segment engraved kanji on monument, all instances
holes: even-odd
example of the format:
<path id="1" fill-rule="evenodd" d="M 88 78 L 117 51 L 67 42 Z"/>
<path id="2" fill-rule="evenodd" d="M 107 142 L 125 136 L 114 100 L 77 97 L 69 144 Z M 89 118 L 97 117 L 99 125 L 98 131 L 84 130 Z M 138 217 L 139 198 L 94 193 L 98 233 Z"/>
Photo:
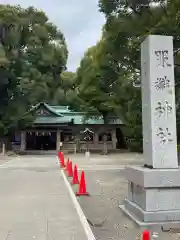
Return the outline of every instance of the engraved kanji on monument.
<path id="1" fill-rule="evenodd" d="M 173 38 L 169 36 L 149 35 L 141 46 L 141 68 L 142 100 L 143 131 L 143 146 L 146 165 L 151 166 L 154 168 L 178 168 L 177 151 L 176 121 L 175 95 L 174 84 L 174 71 L 173 48 Z"/>

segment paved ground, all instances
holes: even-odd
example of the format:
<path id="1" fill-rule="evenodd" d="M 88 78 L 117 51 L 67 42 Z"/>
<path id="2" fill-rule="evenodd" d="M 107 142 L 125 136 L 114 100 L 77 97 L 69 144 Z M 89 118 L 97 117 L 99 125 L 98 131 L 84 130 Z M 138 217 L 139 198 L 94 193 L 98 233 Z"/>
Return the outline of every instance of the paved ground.
<path id="1" fill-rule="evenodd" d="M 98 240 L 127 240 L 140 239 L 140 229 L 127 216 L 123 214 L 118 205 L 122 203 L 126 195 L 127 191 L 127 182 L 123 174 L 122 168 L 127 164 L 143 164 L 143 159 L 142 155 L 129 153 L 127 154 L 123 154 L 103 156 L 92 155 L 90 159 L 86 158 L 82 156 L 74 155 L 68 155 L 72 160 L 74 164 L 77 163 L 80 169 L 84 169 L 87 183 L 87 189 L 91 196 L 87 197 L 81 197 L 78 199 L 81 206 L 87 218 L 90 222 L 91 227 L 97 239 Z M 180 239 L 180 233 L 173 234 L 165 233 L 160 233 L 158 239 L 163 240 L 171 240 Z M 73 187 L 74 191 L 76 191 L 77 187 Z"/>
<path id="2" fill-rule="evenodd" d="M 83 240 L 87 239 L 76 211 L 73 205 L 72 200 L 69 196 L 68 190 L 58 165 L 55 156 L 23 156 L 16 158 L 9 158 L 9 162 L 5 164 L 5 159 L 0 161 L 0 240 L 27 240 L 31 239 L 46 240 Z M 127 183 L 122 171 L 123 167 L 128 164 L 143 164 L 143 155 L 123 153 L 104 156 L 95 154 L 88 158 L 83 155 L 71 155 L 65 156 L 71 158 L 74 164 L 76 163 L 80 169 L 84 169 L 87 183 L 87 189 L 91 196 L 79 198 L 78 200 L 88 220 L 97 240 L 125 240 L 140 239 L 140 233 L 138 227 L 125 215 L 121 211 L 118 207 L 125 197 L 127 192 Z M 180 234 L 172 234 L 162 233 L 158 239 L 167 240 L 171 240 L 180 239 Z M 74 192 L 78 187 L 73 187 Z"/>
<path id="3" fill-rule="evenodd" d="M 56 162 L 56 157 L 52 156 L 30 157 L 26 156 L 24 157 L 14 158 L 13 160 L 1 165 L 0 168 L 0 240 L 28 240 L 32 239 L 43 240 L 85 240 L 86 236 L 78 215 L 69 194 L 60 170 L 58 165 Z"/>
<path id="4" fill-rule="evenodd" d="M 143 158 L 142 154 L 130 153 L 122 153 L 118 154 L 114 154 L 106 155 L 107 156 L 97 154 L 93 154 L 89 157 L 85 157 L 85 155 L 81 154 L 69 154 L 66 156 L 66 160 L 69 156 L 70 159 L 73 159 L 73 162 L 77 163 L 77 164 L 80 169 L 89 170 L 112 170 L 121 169 L 126 165 L 132 164 L 137 165 L 143 165 Z"/>
<path id="5" fill-rule="evenodd" d="M 8 162 L 15 159 L 16 158 L 18 157 L 14 156 L 5 156 L 1 154 L 0 155 L 0 166 L 7 163 Z"/>

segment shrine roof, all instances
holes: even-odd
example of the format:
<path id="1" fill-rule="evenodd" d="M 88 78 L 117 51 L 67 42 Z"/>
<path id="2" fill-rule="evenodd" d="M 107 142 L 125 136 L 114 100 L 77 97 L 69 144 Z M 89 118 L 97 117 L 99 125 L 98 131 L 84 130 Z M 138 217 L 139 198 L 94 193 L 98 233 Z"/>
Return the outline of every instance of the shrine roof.
<path id="1" fill-rule="evenodd" d="M 103 118 L 100 116 L 95 116 L 92 113 L 92 117 L 87 118 L 85 112 L 78 112 L 71 110 L 70 110 L 68 106 L 55 106 L 49 105 L 45 103 L 39 103 L 30 110 L 32 111 L 36 111 L 36 118 L 34 123 L 37 124 L 61 124 L 65 123 L 70 124 L 68 123 L 80 125 L 85 124 L 96 125 L 100 125 L 104 124 Z M 117 119 L 113 119 L 108 123 L 110 124 L 121 125 L 124 123 L 118 118 Z"/>

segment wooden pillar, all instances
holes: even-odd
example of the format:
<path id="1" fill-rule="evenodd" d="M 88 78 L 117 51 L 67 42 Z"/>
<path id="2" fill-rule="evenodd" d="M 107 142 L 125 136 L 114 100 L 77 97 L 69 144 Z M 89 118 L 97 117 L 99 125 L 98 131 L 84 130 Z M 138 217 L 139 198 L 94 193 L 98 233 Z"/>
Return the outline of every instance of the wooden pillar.
<path id="1" fill-rule="evenodd" d="M 116 136 L 116 129 L 113 129 L 111 132 L 112 142 L 112 146 L 114 151 L 116 148 L 117 139 Z"/>
<path id="2" fill-rule="evenodd" d="M 94 143 L 98 143 L 99 139 L 99 135 L 96 131 L 94 134 Z"/>
<path id="3" fill-rule="evenodd" d="M 20 149 L 21 152 L 25 152 L 26 150 L 26 132 L 25 131 L 21 131 L 21 136 Z"/>
<path id="4" fill-rule="evenodd" d="M 56 143 L 56 150 L 59 151 L 60 149 L 61 136 L 61 132 L 58 128 L 57 130 L 57 134 Z"/>
<path id="5" fill-rule="evenodd" d="M 99 135 L 96 131 L 94 134 L 94 142 L 95 148 L 98 148 L 99 140 Z"/>
<path id="6" fill-rule="evenodd" d="M 80 146 L 81 148 L 80 141 L 80 137 L 77 133 L 75 141 L 76 143 L 76 152 L 78 152 L 79 154 L 80 150 Z"/>

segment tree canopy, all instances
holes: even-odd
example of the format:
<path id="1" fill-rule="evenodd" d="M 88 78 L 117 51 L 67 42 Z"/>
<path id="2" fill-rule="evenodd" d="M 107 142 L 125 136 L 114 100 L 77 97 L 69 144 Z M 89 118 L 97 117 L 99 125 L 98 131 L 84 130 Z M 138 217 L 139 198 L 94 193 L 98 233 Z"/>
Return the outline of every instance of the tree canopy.
<path id="1" fill-rule="evenodd" d="M 113 113 L 116 114 L 118 106 L 116 105 L 118 104 L 117 99 L 113 90 L 114 88 L 114 80 L 117 78 L 116 73 L 116 64 L 114 64 L 113 60 L 106 50 L 106 45 L 103 39 L 98 42 L 96 46 L 91 47 L 86 53 L 80 64 L 80 66 L 77 71 L 77 75 L 76 82 L 79 86 L 78 89 L 78 93 L 81 99 L 85 102 L 87 107 L 90 107 L 103 115 L 105 121 L 106 121 L 109 113 Z"/>
<path id="2" fill-rule="evenodd" d="M 130 147 L 137 150 L 142 149 L 142 133 L 141 110 L 140 67 L 140 46 L 145 37 L 150 34 L 171 35 L 174 39 L 174 50 L 180 49 L 180 40 L 179 35 L 180 27 L 180 3 L 178 0 L 170 1 L 151 1 L 151 5 L 141 5 L 139 8 L 131 3 L 136 1 L 123 1 L 119 0 L 115 1 L 99 0 L 99 7 L 101 12 L 105 14 L 106 22 L 102 30 L 102 39 L 94 46 L 87 51 L 83 59 L 77 72 L 77 81 L 79 85 L 79 93 L 81 98 L 100 112 L 105 114 L 105 116 L 111 113 L 119 114 L 124 120 L 127 126 L 127 135 L 130 141 Z M 180 125 L 179 82 L 179 75 L 180 71 L 178 63 L 180 54 L 177 52 L 175 55 L 175 75 L 176 89 L 177 111 L 177 124 Z"/>
<path id="3" fill-rule="evenodd" d="M 38 10 L 32 7 L 24 9 L 19 6 L 0 5 L 0 71 L 1 75 L 0 88 L 0 132 L 1 136 L 8 134 L 13 129 L 20 125 L 23 126 L 32 121 L 32 117 L 26 114 L 32 105 L 42 101 L 49 102 L 54 102 L 59 100 L 55 99 L 57 88 L 61 86 L 61 73 L 65 71 L 68 54 L 67 48 L 63 34 L 56 26 L 49 22 L 47 17 L 44 12 Z"/>
<path id="4" fill-rule="evenodd" d="M 1 75 L 0 88 L 0 135 L 4 136 L 20 125 L 21 127 L 31 122 L 34 117 L 26 113 L 31 106 L 39 102 L 46 102 L 52 104 L 68 105 L 75 110 L 82 110 L 88 112 L 96 112 L 102 114 L 105 124 L 108 123 L 108 119 L 109 115 L 116 115 L 121 117 L 124 121 L 127 127 L 127 134 L 129 141 L 129 146 L 134 150 L 142 149 L 141 97 L 141 92 L 140 85 L 141 81 L 140 72 L 140 46 L 145 37 L 150 34 L 171 35 L 174 39 L 175 76 L 176 92 L 177 120 L 178 129 L 180 129 L 180 56 L 179 52 L 180 48 L 180 0 L 167 1 L 159 0 L 151 1 L 151 4 L 141 4 L 137 6 L 137 1 L 130 0 L 126 1 L 116 0 L 112 1 L 106 0 L 99 0 L 99 10 L 106 16 L 106 22 L 102 29 L 102 36 L 95 46 L 90 47 L 85 53 L 75 74 L 66 70 L 68 51 L 63 33 L 56 26 L 49 22 L 48 18 L 45 13 L 32 7 L 24 9 L 19 6 L 0 5 L 0 71 Z M 178 140 L 180 135 L 179 131 L 178 132 Z"/>

